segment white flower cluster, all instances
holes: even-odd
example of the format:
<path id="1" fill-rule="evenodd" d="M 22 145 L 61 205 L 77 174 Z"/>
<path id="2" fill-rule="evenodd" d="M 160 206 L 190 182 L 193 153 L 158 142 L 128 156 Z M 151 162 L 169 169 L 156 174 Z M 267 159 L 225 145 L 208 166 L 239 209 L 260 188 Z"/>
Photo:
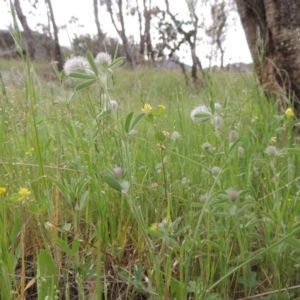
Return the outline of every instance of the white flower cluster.
<path id="1" fill-rule="evenodd" d="M 91 69 L 90 65 L 88 61 L 85 57 L 81 56 L 73 56 L 68 59 L 67 60 L 64 65 L 64 69 L 65 73 L 69 76 L 72 73 L 84 73 L 88 74 L 92 72 Z M 110 54 L 103 52 L 99 52 L 95 58 L 95 62 L 99 70 L 103 72 L 104 73 L 106 73 L 112 61 Z"/>
<path id="2" fill-rule="evenodd" d="M 192 120 L 196 123 L 206 122 L 204 121 L 210 120 L 212 125 L 217 129 L 220 129 L 223 120 L 220 114 L 221 108 L 222 110 L 222 105 L 219 103 L 215 103 L 215 110 L 216 114 L 213 116 L 211 112 L 211 109 L 209 108 L 205 105 L 200 105 L 196 107 L 191 111 L 190 116 Z"/>
<path id="3" fill-rule="evenodd" d="M 64 65 L 64 69 L 65 73 L 69 76 L 72 73 L 89 73 L 87 72 L 91 69 L 90 68 L 89 64 L 86 58 L 81 56 L 73 56 L 68 59 L 67 60 Z"/>

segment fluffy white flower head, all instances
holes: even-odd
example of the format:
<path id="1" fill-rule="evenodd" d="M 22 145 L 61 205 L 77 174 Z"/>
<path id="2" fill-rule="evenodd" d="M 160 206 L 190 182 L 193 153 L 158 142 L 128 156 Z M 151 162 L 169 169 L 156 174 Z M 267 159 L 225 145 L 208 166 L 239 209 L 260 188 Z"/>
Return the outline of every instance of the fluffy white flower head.
<path id="1" fill-rule="evenodd" d="M 215 110 L 216 112 L 220 112 L 222 108 L 222 105 L 221 104 L 217 102 L 216 104 L 215 102 Z"/>
<path id="2" fill-rule="evenodd" d="M 109 56 L 111 55 L 105 52 L 101 52 L 99 53 L 98 53 L 95 59 L 96 64 L 101 67 L 107 69 L 110 64 L 111 64 L 112 60 L 111 56 Z"/>
<path id="3" fill-rule="evenodd" d="M 177 140 L 181 138 L 181 136 L 179 132 L 175 131 L 171 134 L 171 138 L 174 140 Z"/>
<path id="4" fill-rule="evenodd" d="M 64 70 L 67 75 L 69 75 L 72 73 L 86 73 L 87 70 L 89 70 L 89 64 L 86 58 L 85 58 L 81 56 L 75 56 L 68 58 L 64 65 Z"/>
<path id="5" fill-rule="evenodd" d="M 221 116 L 217 115 L 211 118 L 211 123 L 216 129 L 220 129 L 222 124 L 223 119 L 222 118 Z"/>
<path id="6" fill-rule="evenodd" d="M 190 115 L 191 119 L 196 123 L 199 123 L 204 121 L 203 118 L 196 116 L 199 114 L 203 113 L 207 113 L 208 116 L 211 115 L 210 109 L 206 106 L 205 105 L 202 105 L 198 106 L 191 111 Z"/>

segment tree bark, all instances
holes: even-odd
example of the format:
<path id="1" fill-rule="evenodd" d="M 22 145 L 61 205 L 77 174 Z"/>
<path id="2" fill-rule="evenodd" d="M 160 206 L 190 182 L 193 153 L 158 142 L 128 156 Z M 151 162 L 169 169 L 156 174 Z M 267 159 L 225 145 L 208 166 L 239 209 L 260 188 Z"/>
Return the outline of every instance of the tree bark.
<path id="1" fill-rule="evenodd" d="M 277 100 L 279 112 L 285 110 L 287 106 L 292 104 L 298 117 L 300 116 L 299 112 L 300 104 L 300 58 L 299 54 L 300 50 L 300 0 L 236 0 L 237 7 L 246 36 L 258 78 L 262 85 L 266 95 L 273 97 Z"/>
<path id="2" fill-rule="evenodd" d="M 63 69 L 63 62 L 62 55 L 59 43 L 58 33 L 58 29 L 55 20 L 54 13 L 52 7 L 51 0 L 45 0 L 45 2 L 47 5 L 49 9 L 51 21 L 52 22 L 54 37 L 54 58 L 56 62 L 57 60 L 57 66 L 60 71 Z"/>
<path id="3" fill-rule="evenodd" d="M 34 59 L 36 54 L 35 47 L 35 42 L 32 33 L 32 31 L 29 26 L 27 22 L 26 16 L 23 13 L 19 0 L 14 0 L 14 5 L 16 12 L 17 15 L 23 28 L 23 31 L 24 35 L 27 45 L 30 57 Z"/>
<path id="4" fill-rule="evenodd" d="M 97 35 L 98 45 L 99 49 L 98 50 L 100 53 L 101 46 L 103 41 L 101 40 L 103 37 L 102 31 L 100 25 L 99 19 L 98 4 L 98 0 L 93 0 L 94 12 L 95 22 L 97 30 Z"/>
<path id="5" fill-rule="evenodd" d="M 142 57 L 143 60 L 144 58 L 145 46 L 144 33 L 143 35 L 142 24 L 142 18 L 139 6 L 138 0 L 136 0 L 136 5 L 138 18 L 139 26 L 140 42 L 140 49 L 139 51 Z"/>
<path id="6" fill-rule="evenodd" d="M 116 30 L 122 41 L 122 44 L 126 59 L 130 66 L 134 67 L 134 60 L 131 53 L 125 29 L 125 25 L 123 11 L 123 0 L 116 0 L 119 12 L 118 11 L 119 22 L 120 20 L 121 29 L 119 29 L 114 18 L 114 15 L 112 5 L 112 0 L 105 0 L 106 6 L 111 18 L 111 20 Z"/>
<path id="7" fill-rule="evenodd" d="M 146 0 L 143 1 L 144 6 L 144 10 L 145 28 L 144 35 L 147 48 L 147 56 L 149 60 L 150 58 L 153 63 L 155 61 L 155 57 L 152 45 L 151 32 L 150 34 L 151 24 L 152 13 L 151 6 L 151 2 L 150 0 L 149 7 L 147 7 Z"/>

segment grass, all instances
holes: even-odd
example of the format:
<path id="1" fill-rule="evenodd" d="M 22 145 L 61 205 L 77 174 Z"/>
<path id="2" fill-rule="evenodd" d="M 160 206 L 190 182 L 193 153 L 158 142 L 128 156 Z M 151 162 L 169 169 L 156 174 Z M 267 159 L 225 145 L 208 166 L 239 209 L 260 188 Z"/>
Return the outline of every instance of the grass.
<path id="1" fill-rule="evenodd" d="M 206 83 L 199 91 L 186 86 L 180 72 L 142 68 L 135 70 L 116 68 L 107 88 L 99 88 L 98 82 L 77 92 L 70 98 L 77 82 L 66 79 L 61 82 L 52 75 L 51 66 L 34 64 L 21 60 L 17 62 L 0 60 L 0 71 L 3 78 L 1 87 L 0 138 L 0 200 L 0 299 L 9 299 L 228 299 L 296 299 L 300 298 L 299 188 L 300 170 L 298 137 L 290 131 L 294 121 L 277 113 L 274 104 L 266 100 L 258 84 L 252 76 L 217 72 L 208 75 Z M 192 109 L 201 104 L 214 108 L 216 103 L 222 104 L 222 109 L 205 122 L 194 123 L 190 116 Z M 104 106 L 106 99 L 115 99 L 119 105 L 118 110 L 108 113 Z M 141 114 L 145 103 L 149 103 L 153 109 L 149 114 Z M 181 134 L 179 139 L 171 139 L 174 130 Z M 155 110 L 158 105 L 165 105 L 165 111 Z M 221 125 L 213 121 L 215 117 L 222 118 Z"/>

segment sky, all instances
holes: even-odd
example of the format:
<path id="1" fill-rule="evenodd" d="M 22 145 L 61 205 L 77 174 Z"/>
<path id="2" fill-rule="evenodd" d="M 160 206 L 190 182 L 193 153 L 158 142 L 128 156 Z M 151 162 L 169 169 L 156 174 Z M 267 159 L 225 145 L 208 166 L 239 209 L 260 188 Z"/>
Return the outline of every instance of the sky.
<path id="1" fill-rule="evenodd" d="M 60 44 L 64 46 L 70 46 L 70 40 L 76 35 L 88 33 L 92 35 L 96 33 L 96 28 L 94 20 L 93 7 L 93 0 L 51 0 L 57 25 L 66 27 L 66 29 L 61 29 L 59 33 Z M 227 33 L 226 40 L 224 41 L 225 51 L 224 61 L 225 65 L 229 63 L 242 62 L 248 63 L 252 61 L 251 57 L 245 37 L 237 12 L 231 11 L 228 19 L 230 24 Z M 29 0 L 20 0 L 21 5 L 31 29 L 36 30 L 38 23 L 44 24 L 47 22 L 46 11 L 44 1 L 39 0 L 39 3 L 34 11 L 34 15 L 30 13 L 31 8 L 28 4 Z M 104 32 L 113 37 L 117 37 L 117 34 L 104 7 L 100 7 L 99 14 L 99 18 L 100 24 Z M 9 10 L 8 0 L 0 0 L 0 29 L 7 29 L 13 21 Z M 170 0 L 170 7 L 172 12 L 183 18 L 187 15 L 187 12 L 185 0 Z M 198 47 L 198 55 L 204 67 L 208 66 L 209 62 L 205 56 L 211 51 L 204 41 L 204 46 Z M 126 21 L 126 31 L 134 36 L 138 37 L 138 30 L 137 22 L 131 18 Z M 191 60 L 188 53 L 182 52 L 180 55 L 185 63 L 191 64 Z M 204 18 L 209 17 L 209 10 L 199 6 L 200 13 Z M 69 24 L 72 16 L 78 18 L 77 24 Z M 153 0 L 152 2 L 160 2 L 162 0 Z"/>

